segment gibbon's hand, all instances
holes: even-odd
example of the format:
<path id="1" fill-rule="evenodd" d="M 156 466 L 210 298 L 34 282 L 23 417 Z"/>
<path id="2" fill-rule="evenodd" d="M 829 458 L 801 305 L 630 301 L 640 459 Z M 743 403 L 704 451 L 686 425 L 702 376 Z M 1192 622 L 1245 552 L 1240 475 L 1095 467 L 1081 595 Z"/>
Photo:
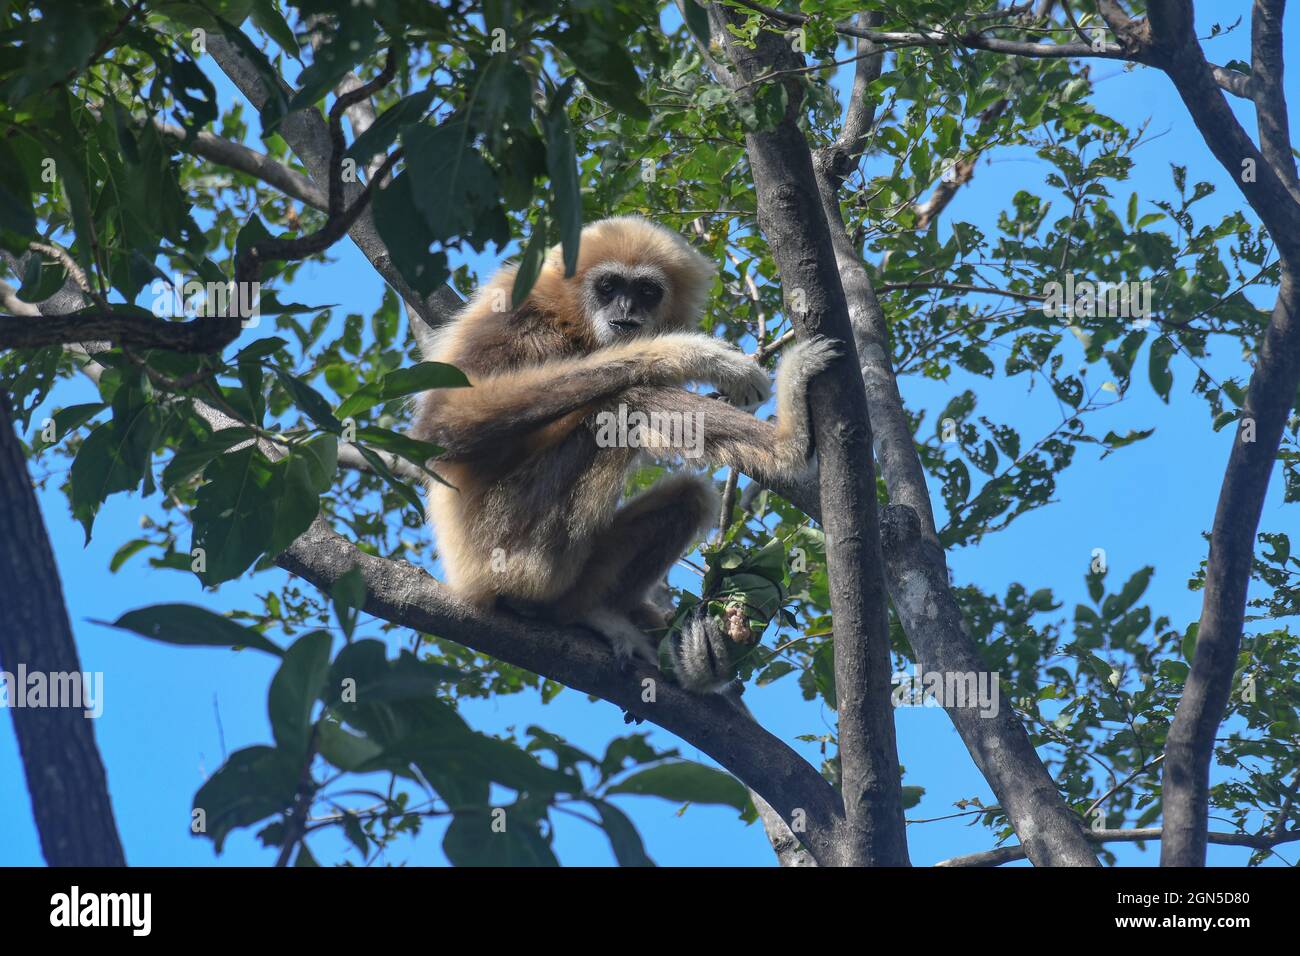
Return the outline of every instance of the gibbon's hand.
<path id="1" fill-rule="evenodd" d="M 696 359 L 699 363 L 701 378 L 715 385 L 730 404 L 744 408 L 755 408 L 768 398 L 772 386 L 765 370 L 755 361 L 737 348 L 719 339 L 701 335 Z"/>

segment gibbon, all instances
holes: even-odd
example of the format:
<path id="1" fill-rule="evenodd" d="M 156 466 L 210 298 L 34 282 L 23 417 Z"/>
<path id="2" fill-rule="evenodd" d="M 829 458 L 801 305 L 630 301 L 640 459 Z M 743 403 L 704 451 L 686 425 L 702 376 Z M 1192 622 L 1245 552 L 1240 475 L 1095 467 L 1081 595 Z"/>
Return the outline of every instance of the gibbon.
<path id="1" fill-rule="evenodd" d="M 807 469 L 811 443 L 806 396 L 809 381 L 838 354 L 824 338 L 789 347 L 777 374 L 777 422 L 764 422 L 735 406 L 757 407 L 769 394 L 767 374 L 755 360 L 721 340 L 695 331 L 716 270 L 680 236 L 641 218 L 619 216 L 583 228 L 576 272 L 566 279 L 560 247 L 550 250 L 529 296 L 517 307 L 510 306 L 516 266 L 502 267 L 426 347 L 426 359 L 453 364 L 465 373 L 472 387 L 431 390 L 418 398 L 412 435 L 446 450 L 432 465 L 451 487 L 430 480 L 428 513 L 451 590 L 487 610 L 496 605 L 563 625 L 582 624 L 604 635 L 626 666 L 634 655 L 657 665 L 656 647 L 646 633 L 667 623 L 647 595 L 717 517 L 719 502 L 708 475 L 673 474 L 619 507 L 629 472 L 640 452 L 660 461 L 687 460 L 665 423 L 688 420 L 697 426 L 699 456 L 711 467 L 734 466 L 758 481 Z M 677 682 L 694 691 L 721 690 L 733 678 L 722 627 L 703 614 L 693 614 L 671 643 L 670 656 Z M 636 423 L 626 441 L 611 442 L 598 425 L 613 416 Z M 687 391 L 688 382 L 712 385 L 727 401 Z"/>

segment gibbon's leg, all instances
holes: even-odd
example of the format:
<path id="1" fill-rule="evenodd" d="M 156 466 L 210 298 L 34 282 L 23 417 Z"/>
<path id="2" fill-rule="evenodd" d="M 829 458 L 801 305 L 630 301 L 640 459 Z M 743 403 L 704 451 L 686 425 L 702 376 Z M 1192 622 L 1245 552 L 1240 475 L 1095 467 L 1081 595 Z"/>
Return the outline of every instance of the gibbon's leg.
<path id="1" fill-rule="evenodd" d="M 658 664 L 654 643 L 641 628 L 664 625 L 663 617 L 647 599 L 648 593 L 687 550 L 694 538 L 709 527 L 718 509 L 718 497 L 708 479 L 698 476 L 684 475 L 668 477 L 617 511 L 610 526 L 595 540 L 591 555 L 573 587 L 556 601 L 553 612 L 564 622 L 583 622 L 608 637 L 620 657 L 640 656 L 653 664 Z"/>
<path id="2" fill-rule="evenodd" d="M 836 354 L 835 345 L 824 339 L 813 339 L 790 347 L 777 373 L 777 422 L 765 422 L 724 402 L 676 388 L 644 387 L 629 389 L 619 397 L 631 410 L 641 412 L 646 423 L 640 438 L 641 448 L 655 458 L 666 459 L 680 458 L 691 463 L 695 452 L 711 466 L 731 466 L 756 479 L 793 476 L 805 470 L 812 447 L 812 429 L 807 402 L 808 383 L 829 364 Z"/>
<path id="3" fill-rule="evenodd" d="M 644 338 L 602 349 L 583 357 L 555 359 L 536 366 L 482 376 L 468 388 L 436 389 L 424 395 L 412 435 L 441 445 L 448 460 L 463 460 L 499 454 L 503 443 L 548 425 L 588 405 L 605 400 L 630 387 L 649 385 L 679 386 L 694 381 L 713 383 L 739 405 L 763 399 L 769 388 L 765 371 L 742 353 L 722 340 L 698 333 L 675 333 Z M 578 423 L 576 416 L 567 429 L 557 429 L 552 441 L 558 441 Z"/>

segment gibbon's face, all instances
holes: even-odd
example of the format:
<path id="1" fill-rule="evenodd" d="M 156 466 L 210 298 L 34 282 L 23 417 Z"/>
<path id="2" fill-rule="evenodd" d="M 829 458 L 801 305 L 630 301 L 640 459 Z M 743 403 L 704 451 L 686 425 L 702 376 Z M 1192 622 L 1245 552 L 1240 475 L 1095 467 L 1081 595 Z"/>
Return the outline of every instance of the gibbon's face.
<path id="1" fill-rule="evenodd" d="M 595 336 L 604 345 L 643 333 L 654 333 L 660 325 L 661 308 L 667 294 L 668 282 L 666 274 L 656 266 L 607 263 L 590 269 L 584 279 L 584 304 Z"/>

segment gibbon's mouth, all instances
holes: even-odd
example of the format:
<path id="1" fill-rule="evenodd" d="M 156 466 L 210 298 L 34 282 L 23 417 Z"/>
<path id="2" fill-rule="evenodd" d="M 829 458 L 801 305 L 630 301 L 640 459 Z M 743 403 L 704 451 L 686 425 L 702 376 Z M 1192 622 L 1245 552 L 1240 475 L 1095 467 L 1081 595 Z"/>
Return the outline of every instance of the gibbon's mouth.
<path id="1" fill-rule="evenodd" d="M 621 331 L 630 331 L 638 329 L 642 326 L 642 322 L 634 320 L 611 320 L 610 325 Z"/>

